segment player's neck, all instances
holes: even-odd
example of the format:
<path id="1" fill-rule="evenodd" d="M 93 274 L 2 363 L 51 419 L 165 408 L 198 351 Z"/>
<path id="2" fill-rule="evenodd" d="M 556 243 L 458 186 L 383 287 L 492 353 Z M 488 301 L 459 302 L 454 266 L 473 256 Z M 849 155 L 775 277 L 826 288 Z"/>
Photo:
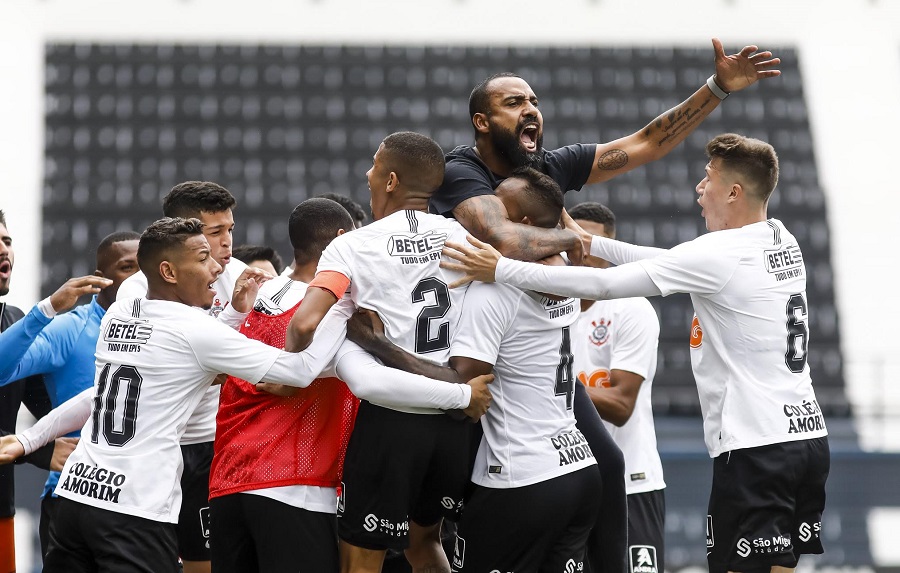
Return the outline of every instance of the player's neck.
<path id="1" fill-rule="evenodd" d="M 756 209 L 736 213 L 735 216 L 729 219 L 723 229 L 738 229 L 750 225 L 766 221 L 768 219 L 766 208 Z"/>
<path id="2" fill-rule="evenodd" d="M 396 204 L 387 204 L 381 218 L 383 218 L 400 211 L 408 210 L 428 212 L 428 198 L 421 196 L 410 196 L 408 195 L 395 203 Z"/>
<path id="3" fill-rule="evenodd" d="M 315 276 L 319 260 L 317 258 L 316 260 L 307 262 L 306 264 L 302 264 L 295 262 L 293 271 L 288 275 L 291 280 L 309 284 Z"/>
<path id="4" fill-rule="evenodd" d="M 587 299 L 581 299 L 580 302 L 581 312 L 584 312 L 588 310 L 596 301 Z"/>
<path id="5" fill-rule="evenodd" d="M 476 153 L 482 161 L 490 170 L 493 174 L 503 177 L 508 177 L 513 170 L 513 166 L 499 155 L 487 141 L 482 140 L 476 142 L 474 149 Z"/>

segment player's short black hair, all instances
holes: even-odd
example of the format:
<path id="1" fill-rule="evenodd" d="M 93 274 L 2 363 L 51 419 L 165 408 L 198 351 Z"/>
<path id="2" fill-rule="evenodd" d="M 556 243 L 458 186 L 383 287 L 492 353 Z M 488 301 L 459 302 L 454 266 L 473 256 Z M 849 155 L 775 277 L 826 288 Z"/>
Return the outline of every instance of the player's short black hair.
<path id="1" fill-rule="evenodd" d="M 331 192 L 316 195 L 317 198 L 323 198 L 332 200 L 338 203 L 347 210 L 356 224 L 357 228 L 364 225 L 367 218 L 367 214 L 363 207 L 358 202 L 347 196 L 342 194 Z"/>
<path id="2" fill-rule="evenodd" d="M 508 178 L 517 178 L 526 182 L 524 200 L 528 202 L 523 206 L 523 212 L 527 213 L 535 226 L 551 228 L 558 224 L 564 205 L 564 195 L 558 184 L 549 176 L 531 167 L 518 167 L 511 172 Z"/>
<path id="3" fill-rule="evenodd" d="M 716 136 L 707 143 L 706 152 L 710 160 L 718 158 L 724 168 L 736 174 L 742 179 L 741 183 L 745 186 L 749 186 L 756 197 L 766 202 L 777 185 L 779 170 L 779 163 L 777 155 L 773 147 L 766 142 L 732 133 L 727 133 Z"/>
<path id="4" fill-rule="evenodd" d="M 294 257 L 297 264 L 304 264 L 319 258 L 326 247 L 337 235 L 338 230 L 351 231 L 354 224 L 349 212 L 343 207 L 333 200 L 321 198 L 310 198 L 297 205 L 290 216 L 288 225 L 290 241 L 294 251 Z"/>
<path id="5" fill-rule="evenodd" d="M 488 89 L 489 84 L 495 79 L 511 77 L 522 79 L 520 75 L 510 72 L 502 72 L 491 75 L 483 80 L 473 88 L 469 98 L 469 115 L 471 120 L 475 114 L 479 113 L 488 114 L 490 110 L 490 93 Z"/>
<path id="6" fill-rule="evenodd" d="M 272 247 L 263 245 L 242 245 L 232 249 L 232 256 L 237 259 L 249 265 L 252 261 L 259 261 L 263 260 L 271 262 L 275 269 L 276 273 L 280 274 L 284 268 L 283 262 L 279 254 Z"/>
<path id="7" fill-rule="evenodd" d="M 101 267 L 101 259 L 106 251 L 113 245 L 120 242 L 129 241 L 140 240 L 141 236 L 139 233 L 132 231 L 116 231 L 103 238 L 96 249 L 96 258 L 97 268 Z"/>
<path id="8" fill-rule="evenodd" d="M 7 226 L 5 215 L 6 214 L 2 211 L 4 210 L 0 210 L 0 225 Z"/>
<path id="9" fill-rule="evenodd" d="M 202 229 L 203 225 L 200 220 L 193 218 L 176 218 L 166 217 L 153 222 L 140 236 L 137 256 L 139 266 L 141 270 L 149 280 L 156 275 L 159 264 L 170 252 L 173 248 L 184 244 L 187 239 L 196 235 L 202 235 Z"/>
<path id="10" fill-rule="evenodd" d="M 219 213 L 236 207 L 236 201 L 232 194 L 225 188 L 213 182 L 203 181 L 187 181 L 175 185 L 163 199 L 163 212 L 166 217 L 195 218 L 199 217 L 201 212 L 214 213 Z"/>
<path id="11" fill-rule="evenodd" d="M 606 232 L 612 234 L 615 232 L 616 218 L 611 209 L 601 203 L 593 202 L 584 202 L 575 206 L 568 211 L 572 219 L 581 220 L 585 220 L 604 225 Z"/>
<path id="12" fill-rule="evenodd" d="M 407 131 L 394 133 L 388 136 L 383 140 L 384 150 L 383 156 L 387 169 L 396 173 L 401 183 L 410 190 L 421 194 L 430 195 L 440 186 L 443 180 L 445 163 L 443 150 L 434 140 L 422 134 Z"/>

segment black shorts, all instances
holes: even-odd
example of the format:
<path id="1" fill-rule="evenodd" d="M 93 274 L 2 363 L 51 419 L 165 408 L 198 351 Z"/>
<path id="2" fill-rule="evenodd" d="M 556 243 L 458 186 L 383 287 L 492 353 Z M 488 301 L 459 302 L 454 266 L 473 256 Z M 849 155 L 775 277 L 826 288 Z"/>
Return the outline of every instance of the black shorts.
<path id="1" fill-rule="evenodd" d="M 44 559 L 44 573 L 74 573 L 102 571 L 112 571 L 124 573 L 176 573 L 180 571 L 178 562 L 175 524 L 155 521 L 97 508 L 76 502 L 59 496 L 54 502 L 53 518 L 50 523 L 48 549 Z"/>
<path id="2" fill-rule="evenodd" d="M 409 520 L 424 526 L 434 525 L 444 516 L 453 517 L 461 509 L 463 493 L 468 482 L 469 426 L 467 422 L 453 420 L 446 414 L 425 415 L 400 412 L 361 401 L 345 460 L 341 495 L 338 505 L 338 532 L 341 540 L 358 547 L 376 550 L 390 549 L 401 550 L 408 547 Z"/>
<path id="3" fill-rule="evenodd" d="M 210 561 L 209 532 L 210 523 L 209 514 L 209 484 L 210 468 L 214 452 L 213 441 L 181 446 L 184 467 L 181 479 L 182 500 L 177 529 L 179 554 L 184 561 Z"/>
<path id="4" fill-rule="evenodd" d="M 827 437 L 813 439 L 735 450 L 720 455 L 714 461 L 713 480 L 707 519 L 707 551 L 710 572 L 768 570 L 771 566 L 796 567 L 800 554 L 819 554 L 823 552 L 820 535 L 822 513 L 825 505 L 825 485 L 831 463 Z"/>
<path id="5" fill-rule="evenodd" d="M 451 558 L 452 571 L 459 573 L 470 572 L 481 573 L 495 570 L 522 573 L 582 571 L 585 548 L 589 532 L 595 524 L 601 501 L 597 493 L 602 484 L 600 474 L 596 464 L 586 468 L 545 481 L 523 487 L 504 489 L 477 486 L 462 514 Z"/>
<path id="6" fill-rule="evenodd" d="M 664 568 L 665 497 L 663 489 L 627 495 L 628 517 L 628 573 L 663 573 Z"/>
<path id="7" fill-rule="evenodd" d="M 212 569 L 220 573 L 291 572 L 310 573 L 338 571 L 338 550 L 335 515 L 297 508 L 262 496 L 246 493 L 236 493 L 210 499 L 211 516 L 217 526 L 211 538 Z"/>

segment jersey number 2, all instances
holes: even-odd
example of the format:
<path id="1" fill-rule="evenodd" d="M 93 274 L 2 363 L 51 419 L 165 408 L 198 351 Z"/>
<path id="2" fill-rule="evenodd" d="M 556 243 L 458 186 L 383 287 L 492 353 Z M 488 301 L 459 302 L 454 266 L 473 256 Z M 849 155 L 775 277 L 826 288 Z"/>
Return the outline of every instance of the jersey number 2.
<path id="1" fill-rule="evenodd" d="M 420 281 L 412 291 L 412 303 L 418 303 L 425 302 L 425 293 L 434 292 L 435 303 L 425 306 L 419 313 L 416 323 L 416 330 L 415 349 L 416 353 L 426 353 L 448 349 L 450 345 L 449 328 L 449 321 L 439 324 L 437 334 L 434 338 L 430 336 L 432 320 L 443 318 L 451 307 L 449 289 L 445 283 L 434 277 L 428 277 Z"/>
<path id="2" fill-rule="evenodd" d="M 573 375 L 573 355 L 571 351 L 570 336 L 569 327 L 562 327 L 562 341 L 559 349 L 560 361 L 556 370 L 555 395 L 558 396 L 566 395 L 566 409 L 572 409 L 573 405 L 573 397 L 575 389 L 575 378 Z"/>
<path id="3" fill-rule="evenodd" d="M 94 398 L 93 411 L 92 415 L 93 427 L 91 438 L 91 443 L 98 443 L 99 434 L 101 430 L 108 445 L 122 447 L 135 436 L 138 400 L 142 378 L 135 367 L 127 365 L 118 366 L 110 378 L 111 364 L 106 363 L 99 376 L 97 394 Z M 124 392 L 124 406 L 121 412 L 116 412 L 119 392 Z M 117 418 L 121 419 L 120 423 L 116 424 Z"/>
<path id="4" fill-rule="evenodd" d="M 798 293 L 790 296 L 786 309 L 787 321 L 787 349 L 785 355 L 785 362 L 789 370 L 794 373 L 800 373 L 804 370 L 807 360 L 808 343 L 809 333 L 806 321 L 808 314 L 807 304 L 802 294 Z"/>

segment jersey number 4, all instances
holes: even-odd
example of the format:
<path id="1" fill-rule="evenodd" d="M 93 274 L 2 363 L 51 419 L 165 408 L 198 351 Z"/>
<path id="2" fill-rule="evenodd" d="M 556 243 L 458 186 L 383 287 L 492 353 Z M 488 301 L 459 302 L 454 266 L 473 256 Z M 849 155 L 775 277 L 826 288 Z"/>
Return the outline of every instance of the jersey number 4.
<path id="1" fill-rule="evenodd" d="M 107 363 L 103 367 L 99 377 L 97 392 L 93 405 L 91 442 L 97 444 L 101 430 L 105 440 L 111 446 L 122 447 L 135 436 L 138 400 L 142 378 L 135 366 L 119 365 L 110 377 L 110 371 L 113 365 Z M 118 408 L 120 392 L 124 398 L 122 408 Z"/>
<path id="2" fill-rule="evenodd" d="M 573 355 L 571 351 L 570 334 L 569 327 L 563 327 L 561 344 L 559 349 L 560 361 L 556 370 L 555 396 L 566 396 L 566 409 L 572 409 L 573 405 L 573 397 L 575 389 L 575 378 L 573 375 Z"/>
<path id="3" fill-rule="evenodd" d="M 802 294 L 798 293 L 790 296 L 786 307 L 787 323 L 787 349 L 785 355 L 785 362 L 789 370 L 794 373 L 801 373 L 806 365 L 807 357 L 809 332 L 806 322 L 808 314 L 807 304 Z"/>

